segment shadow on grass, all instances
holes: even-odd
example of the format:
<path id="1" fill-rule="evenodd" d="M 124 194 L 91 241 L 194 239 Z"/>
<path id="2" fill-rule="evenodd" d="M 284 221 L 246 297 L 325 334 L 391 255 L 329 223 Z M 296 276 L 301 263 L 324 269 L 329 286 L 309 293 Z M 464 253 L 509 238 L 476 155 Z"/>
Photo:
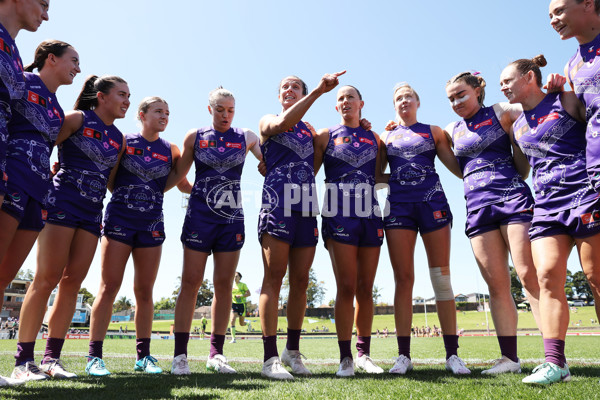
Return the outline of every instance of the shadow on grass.
<path id="1" fill-rule="evenodd" d="M 209 399 L 222 398 L 224 389 L 239 392 L 258 390 L 268 386 L 268 382 L 259 382 L 260 374 L 255 374 L 258 381 L 248 382 L 248 378 L 252 378 L 254 374 L 235 374 L 231 375 L 198 373 L 186 376 L 176 376 L 168 374 L 150 375 L 144 375 L 129 373 L 118 373 L 102 378 L 83 376 L 72 380 L 46 381 L 42 383 L 30 382 L 25 385 L 9 388 L 1 388 L 0 397 L 4 398 L 25 399 L 85 399 L 149 399 L 180 398 Z"/>

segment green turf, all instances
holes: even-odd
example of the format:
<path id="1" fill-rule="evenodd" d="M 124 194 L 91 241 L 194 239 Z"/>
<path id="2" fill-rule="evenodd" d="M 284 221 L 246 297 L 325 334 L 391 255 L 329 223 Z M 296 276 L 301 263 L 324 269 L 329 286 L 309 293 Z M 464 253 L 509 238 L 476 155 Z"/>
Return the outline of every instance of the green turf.
<path id="1" fill-rule="evenodd" d="M 540 398 L 565 399 L 586 399 L 599 398 L 600 348 L 597 337 L 574 337 L 568 336 L 566 348 L 574 381 L 543 388 L 527 387 L 520 382 L 525 374 L 483 377 L 479 374 L 489 360 L 498 357 L 497 340 L 493 337 L 461 337 L 459 353 L 468 363 L 473 372 L 471 376 L 455 377 L 445 371 L 442 362 L 444 356 L 443 343 L 440 338 L 413 338 L 412 343 L 412 355 L 416 369 L 405 377 L 359 374 L 353 379 L 337 379 L 334 375 L 339 361 L 336 339 L 302 339 L 301 348 L 308 358 L 306 363 L 315 375 L 310 378 L 299 378 L 292 382 L 274 382 L 261 378 L 262 342 L 256 339 L 240 340 L 234 344 L 226 343 L 224 350 L 238 374 L 226 376 L 206 372 L 204 365 L 209 347 L 209 340 L 191 340 L 188 348 L 192 375 L 184 377 L 172 376 L 166 373 L 153 376 L 133 372 L 135 340 L 106 340 L 104 357 L 113 375 L 106 378 L 81 377 L 75 380 L 30 383 L 23 387 L 1 389 L 0 396 L 4 398 L 69 399 L 157 399 L 161 398 L 298 399 L 423 398 L 430 399 L 536 399 Z M 519 336 L 519 356 L 525 361 L 524 372 L 528 373 L 543 356 L 541 336 Z M 70 370 L 82 374 L 86 361 L 83 355 L 87 350 L 87 340 L 67 340 L 64 347 L 63 359 Z M 371 354 L 386 371 L 391 367 L 392 357 L 396 355 L 396 341 L 392 338 L 373 338 Z M 11 372 L 16 344 L 15 340 L 1 340 L 0 345 L 0 373 L 7 375 Z M 173 349 L 173 340 L 153 340 L 152 351 L 163 368 L 168 369 Z M 44 343 L 38 340 L 36 358 L 40 358 Z M 277 345 L 281 351 L 286 343 L 281 339 Z"/>
<path id="2" fill-rule="evenodd" d="M 479 330 L 486 330 L 486 313 L 474 311 L 457 312 L 457 327 L 466 331 Z M 577 312 L 571 312 L 570 328 L 577 328 L 581 319 L 580 327 L 600 330 L 598 323 L 591 324 L 591 319 L 596 320 L 595 307 L 590 306 L 577 308 Z M 320 331 L 324 325 L 330 332 L 335 333 L 335 324 L 329 319 L 306 317 L 302 327 L 309 332 L 318 327 Z M 373 332 L 387 328 L 391 334 L 394 330 L 394 315 L 375 315 L 373 323 Z M 519 329 L 536 330 L 536 325 L 531 312 L 519 312 Z M 169 332 L 173 320 L 154 320 L 153 325 L 153 332 Z M 127 322 L 111 323 L 108 329 L 118 331 L 120 327 L 132 332 L 135 330 L 135 325 L 133 321 Z M 425 326 L 425 313 L 413 314 L 413 325 L 418 327 Z M 433 325 L 440 326 L 437 313 L 427 313 L 427 324 L 433 328 Z M 250 317 L 254 331 L 260 331 L 260 322 L 258 317 Z M 286 317 L 279 317 L 278 326 L 283 333 L 287 328 Z M 495 328 L 489 311 L 487 317 L 491 329 Z M 193 320 L 192 327 L 201 327 L 200 320 Z M 238 330 L 244 332 L 247 328 L 238 326 Z M 210 329 L 210 320 L 207 327 Z"/>

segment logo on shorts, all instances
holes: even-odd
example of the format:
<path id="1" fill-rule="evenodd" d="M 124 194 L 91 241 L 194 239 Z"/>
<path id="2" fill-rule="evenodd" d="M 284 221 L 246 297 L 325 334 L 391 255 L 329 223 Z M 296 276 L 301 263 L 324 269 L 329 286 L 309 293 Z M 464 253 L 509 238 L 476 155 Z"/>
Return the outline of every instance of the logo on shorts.
<path id="1" fill-rule="evenodd" d="M 318 231 L 318 229 L 316 228 L 314 228 L 314 236 L 317 237 L 319 236 Z"/>
<path id="2" fill-rule="evenodd" d="M 191 238 L 196 239 L 198 237 L 198 233 L 197 232 L 193 232 L 190 234 Z"/>
<path id="3" fill-rule="evenodd" d="M 384 236 L 384 234 L 383 229 L 377 229 L 378 238 L 379 236 L 380 238 Z"/>
<path id="4" fill-rule="evenodd" d="M 119 232 L 121 231 L 121 227 L 117 225 L 116 224 L 113 228 L 114 231 Z"/>
<path id="5" fill-rule="evenodd" d="M 390 217 L 388 221 L 392 223 L 394 223 L 396 220 L 396 218 L 394 217 Z"/>
<path id="6" fill-rule="evenodd" d="M 61 219 L 61 220 L 65 218 L 66 216 L 66 215 L 63 211 L 59 211 L 59 212 L 55 214 L 55 215 L 57 219 Z"/>
<path id="7" fill-rule="evenodd" d="M 152 231 L 152 237 L 155 238 L 162 238 L 164 235 L 165 234 L 161 231 Z"/>
<path id="8" fill-rule="evenodd" d="M 237 235 L 236 233 L 236 240 L 237 242 L 241 242 L 243 239 L 243 235 L 238 233 Z"/>
<path id="9" fill-rule="evenodd" d="M 344 231 L 344 227 L 340 225 L 338 225 L 335 229 L 336 231 L 340 233 Z"/>
<path id="10" fill-rule="evenodd" d="M 287 226 L 286 225 L 284 221 L 279 221 L 281 222 L 277 223 L 277 226 L 282 229 L 283 229 Z"/>
<path id="11" fill-rule="evenodd" d="M 447 211 L 443 210 L 438 210 L 440 211 L 434 211 L 433 214 L 434 219 L 436 220 L 444 218 L 448 217 L 447 216 Z"/>
<path id="12" fill-rule="evenodd" d="M 584 214 L 582 215 L 581 216 L 582 223 L 586 225 L 591 223 L 593 222 L 600 221 L 600 212 L 598 211 L 592 211 L 594 212 Z"/>
<path id="13" fill-rule="evenodd" d="M 48 213 L 47 210 L 41 210 L 41 216 L 43 221 L 47 220 Z"/>
<path id="14" fill-rule="evenodd" d="M 16 193 L 13 193 L 9 195 L 12 200 L 16 202 L 19 202 L 21 198 L 20 197 L 19 193 L 18 192 L 14 192 Z"/>

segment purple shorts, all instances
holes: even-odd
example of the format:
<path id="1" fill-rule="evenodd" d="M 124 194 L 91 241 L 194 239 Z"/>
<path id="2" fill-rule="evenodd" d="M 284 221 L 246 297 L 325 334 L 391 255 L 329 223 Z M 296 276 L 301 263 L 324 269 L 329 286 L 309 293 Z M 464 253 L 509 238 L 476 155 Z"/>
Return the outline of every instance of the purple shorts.
<path id="1" fill-rule="evenodd" d="M 40 232 L 45 225 L 46 211 L 42 209 L 42 205 L 36 200 L 30 197 L 29 195 L 14 184 L 8 184 L 7 189 L 1 209 L 19 221 L 18 229 L 28 230 Z"/>
<path id="2" fill-rule="evenodd" d="M 102 227 L 101 223 L 82 218 L 58 208 L 53 208 L 48 210 L 47 215 L 47 223 L 77 229 L 83 229 L 99 237 L 101 236 Z"/>
<path id="3" fill-rule="evenodd" d="M 530 240 L 559 235 L 568 235 L 574 238 L 584 238 L 600 233 L 600 199 L 583 204 L 578 207 L 544 215 L 534 215 L 531 227 L 529 231 Z"/>
<path id="4" fill-rule="evenodd" d="M 489 205 L 467 213 L 467 217 L 465 231 L 467 237 L 472 238 L 481 234 L 498 229 L 503 225 L 531 222 L 533 214 L 533 199 L 528 196 L 519 196 L 509 200 Z"/>
<path id="5" fill-rule="evenodd" d="M 161 246 L 165 240 L 165 233 L 163 230 L 147 231 L 142 231 L 117 225 L 109 226 L 105 225 L 102 231 L 102 235 L 114 240 L 121 242 L 130 246 L 133 248 L 144 248 Z"/>
<path id="6" fill-rule="evenodd" d="M 342 243 L 359 247 L 378 247 L 382 245 L 384 236 L 383 221 L 379 218 L 367 219 L 369 218 L 361 218 L 343 217 L 338 215 L 331 217 L 322 217 L 322 232 L 325 248 L 327 248 L 327 240 L 331 239 L 336 241 Z"/>
<path id="7" fill-rule="evenodd" d="M 275 208 L 268 211 L 262 210 L 259 215 L 258 232 L 259 241 L 262 241 L 262 235 L 266 233 L 289 244 L 292 248 L 299 247 L 312 247 L 317 245 L 318 239 L 318 230 L 316 217 L 312 216 L 302 216 L 302 212 L 298 211 L 291 211 L 291 216 L 285 216 L 286 211 L 282 208 Z"/>
<path id="8" fill-rule="evenodd" d="M 385 229 L 407 229 L 419 232 L 420 230 L 421 235 L 440 229 L 452 223 L 453 217 L 446 199 L 434 200 L 424 202 L 402 203 L 398 203 L 391 205 L 391 210 L 389 215 L 384 218 Z"/>
<path id="9" fill-rule="evenodd" d="M 240 250 L 243 246 L 245 239 L 245 233 L 244 222 L 240 221 L 230 224 L 221 224 L 209 223 L 201 221 L 194 221 L 193 223 L 187 218 L 184 223 L 181 236 L 181 240 L 184 246 L 196 251 L 205 252 L 210 254 L 213 252 L 231 252 Z"/>

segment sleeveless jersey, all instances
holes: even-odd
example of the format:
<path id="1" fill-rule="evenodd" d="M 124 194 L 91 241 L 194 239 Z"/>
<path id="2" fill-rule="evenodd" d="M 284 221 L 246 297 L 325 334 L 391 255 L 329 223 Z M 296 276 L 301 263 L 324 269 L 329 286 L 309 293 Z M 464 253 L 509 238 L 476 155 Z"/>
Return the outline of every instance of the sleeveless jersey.
<path id="1" fill-rule="evenodd" d="M 533 183 L 536 197 L 534 211 L 536 215 L 543 215 L 577 207 L 581 204 L 594 200 L 597 196 L 586 173 L 585 145 L 585 125 L 572 118 L 562 107 L 560 99 L 560 93 L 553 93 L 547 95 L 533 110 L 524 111 L 514 124 L 515 139 L 527 157 L 533 169 Z"/>
<path id="2" fill-rule="evenodd" d="M 586 156 L 588 173 L 596 190 L 600 190 L 600 34 L 591 42 L 586 44 L 580 45 L 576 53 L 570 60 L 567 65 L 568 76 L 572 83 L 576 94 L 579 99 L 586 107 L 586 118 L 587 124 L 586 137 L 587 141 Z"/>
<path id="3" fill-rule="evenodd" d="M 25 89 L 25 83 L 23 75 L 23 70 L 22 61 L 15 42 L 4 26 L 0 23 L 0 180 L 7 180 L 7 175 L 5 171 L 6 161 L 5 157 L 8 139 L 8 131 L 7 127 L 12 115 L 11 106 L 11 102 L 19 99 L 23 96 Z"/>
<path id="4" fill-rule="evenodd" d="M 218 132 L 212 127 L 205 127 L 197 131 L 194 147 L 195 173 L 195 179 L 188 207 L 186 218 L 199 219 L 203 221 L 218 224 L 229 224 L 242 221 L 244 217 L 243 213 L 240 189 L 240 181 L 246 155 L 246 142 L 243 128 L 231 128 L 225 133 Z"/>
<path id="5" fill-rule="evenodd" d="M 323 210 L 323 216 L 330 214 L 347 217 L 381 218 L 381 215 L 374 187 L 375 183 L 375 172 L 378 147 L 376 139 L 372 131 L 366 131 L 362 127 L 352 128 L 342 125 L 337 125 L 329 129 L 329 139 L 323 159 L 325 178 L 327 185 Z"/>
<path id="6" fill-rule="evenodd" d="M 25 77 L 26 86 L 25 96 L 12 102 L 12 118 L 8 126 L 10 132 L 7 153 L 7 173 L 12 181 L 38 202 L 43 203 L 47 198 L 51 186 L 50 173 L 50 156 L 57 137 L 64 120 L 64 114 L 55 95 L 48 90 L 38 75 L 26 72 Z"/>
<path id="7" fill-rule="evenodd" d="M 510 139 L 498 120 L 492 107 L 483 107 L 472 117 L 456 123 L 451 134 L 454 145 L 454 152 L 463 173 L 464 190 L 467 208 L 468 212 L 493 204 L 506 201 L 521 195 L 531 196 L 530 190 L 517 171 L 512 156 Z"/>
<path id="8" fill-rule="evenodd" d="M 160 138 L 152 142 L 148 141 L 139 133 L 125 135 L 127 143 L 127 148 L 121 159 L 115 178 L 114 189 L 105 213 L 105 225 L 121 225 L 133 229 L 140 229 L 148 231 L 163 231 L 163 195 L 168 176 L 172 168 L 171 144 L 167 140 Z"/>
<path id="9" fill-rule="evenodd" d="M 54 178 L 48 201 L 50 207 L 56 207 L 60 210 L 66 210 L 81 218 L 100 223 L 104 198 L 106 193 L 108 180 L 111 170 L 117 163 L 119 153 L 123 144 L 123 135 L 114 125 L 106 126 L 93 111 L 83 111 L 84 121 L 82 127 L 59 146 L 59 155 L 60 170 Z"/>
<path id="10" fill-rule="evenodd" d="M 425 202 L 434 199 L 447 201 L 438 175 L 435 169 L 435 158 L 437 154 L 435 144 L 430 125 L 418 123 L 408 126 L 398 125 L 393 131 L 389 132 L 383 137 L 386 148 L 388 162 L 390 166 L 390 172 L 388 201 L 390 204 L 397 203 L 404 203 Z"/>
<path id="11" fill-rule="evenodd" d="M 289 130 L 270 137 L 260 145 L 267 171 L 263 187 L 262 209 L 267 211 L 273 208 L 281 208 L 294 211 L 309 213 L 313 215 L 318 214 L 318 202 L 316 198 L 314 171 L 314 152 L 312 131 L 301 121 Z"/>

